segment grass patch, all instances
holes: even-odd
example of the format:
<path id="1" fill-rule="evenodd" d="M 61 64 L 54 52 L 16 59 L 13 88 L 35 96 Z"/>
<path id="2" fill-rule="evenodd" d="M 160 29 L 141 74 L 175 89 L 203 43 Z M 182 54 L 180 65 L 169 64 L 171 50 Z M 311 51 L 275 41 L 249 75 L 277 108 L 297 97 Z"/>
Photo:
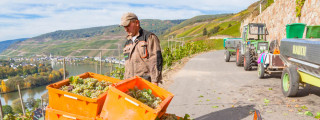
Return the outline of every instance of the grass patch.
<path id="1" fill-rule="evenodd" d="M 218 35 L 229 35 L 235 37 L 240 37 L 241 36 L 240 31 L 240 27 L 241 23 L 238 23 L 232 26 L 217 33 L 215 34 Z"/>

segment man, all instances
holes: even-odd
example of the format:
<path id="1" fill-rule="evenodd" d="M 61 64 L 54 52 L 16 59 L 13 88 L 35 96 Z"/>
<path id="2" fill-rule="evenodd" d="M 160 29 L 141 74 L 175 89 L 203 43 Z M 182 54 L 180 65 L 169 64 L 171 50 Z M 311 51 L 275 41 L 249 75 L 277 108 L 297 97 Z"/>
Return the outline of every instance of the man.
<path id="1" fill-rule="evenodd" d="M 124 78 L 126 79 L 130 78 L 134 76 L 139 76 L 157 85 L 161 83 L 162 77 L 162 63 L 163 61 L 161 53 L 160 42 L 156 35 L 148 31 L 144 30 L 140 27 L 140 21 L 139 21 L 137 16 L 133 13 L 126 13 L 122 16 L 120 25 L 124 27 L 125 31 L 127 32 L 126 43 L 125 43 L 123 51 L 125 59 L 125 71 Z"/>

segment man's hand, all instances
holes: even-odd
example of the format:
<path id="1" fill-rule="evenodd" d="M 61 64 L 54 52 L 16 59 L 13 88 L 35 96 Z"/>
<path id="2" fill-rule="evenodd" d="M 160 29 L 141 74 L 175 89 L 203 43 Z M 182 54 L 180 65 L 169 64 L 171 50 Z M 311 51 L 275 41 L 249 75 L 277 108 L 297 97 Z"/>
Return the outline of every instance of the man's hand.
<path id="1" fill-rule="evenodd" d="M 154 84 L 158 86 L 158 83 L 156 82 L 151 82 Z"/>

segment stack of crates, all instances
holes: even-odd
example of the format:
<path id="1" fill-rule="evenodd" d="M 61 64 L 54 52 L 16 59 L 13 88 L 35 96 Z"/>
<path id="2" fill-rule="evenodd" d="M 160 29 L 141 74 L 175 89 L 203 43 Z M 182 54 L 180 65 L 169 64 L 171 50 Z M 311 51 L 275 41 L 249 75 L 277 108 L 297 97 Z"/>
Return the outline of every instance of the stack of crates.
<path id="1" fill-rule="evenodd" d="M 94 98 L 94 99 L 75 94 L 68 92 L 63 91 L 59 89 L 61 87 L 69 84 L 69 79 L 66 79 L 53 84 L 51 84 L 47 86 L 49 97 L 49 104 L 46 109 L 46 120 L 66 120 L 70 119 L 83 120 L 100 120 L 99 116 L 107 95 L 107 92 L 101 94 L 98 98 Z M 87 78 L 94 78 L 100 81 L 105 80 L 114 83 L 120 82 L 121 80 L 102 75 L 89 72 L 77 76 L 84 79 Z"/>

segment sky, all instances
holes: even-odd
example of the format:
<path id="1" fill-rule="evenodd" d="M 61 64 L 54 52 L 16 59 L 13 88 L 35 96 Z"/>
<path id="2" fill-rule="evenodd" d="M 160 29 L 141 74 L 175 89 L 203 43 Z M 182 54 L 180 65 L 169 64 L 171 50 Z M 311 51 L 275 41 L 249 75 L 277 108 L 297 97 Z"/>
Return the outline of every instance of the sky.
<path id="1" fill-rule="evenodd" d="M 199 15 L 207 15 L 227 13 L 236 13 L 247 8 L 248 6 L 257 1 L 258 0 L 0 0 L 0 41 L 22 38 L 29 38 L 58 30 L 67 30 L 112 25 L 119 24 L 122 15 L 127 12 L 131 12 L 136 13 L 139 19 L 157 19 L 164 20 L 187 19 Z"/>

